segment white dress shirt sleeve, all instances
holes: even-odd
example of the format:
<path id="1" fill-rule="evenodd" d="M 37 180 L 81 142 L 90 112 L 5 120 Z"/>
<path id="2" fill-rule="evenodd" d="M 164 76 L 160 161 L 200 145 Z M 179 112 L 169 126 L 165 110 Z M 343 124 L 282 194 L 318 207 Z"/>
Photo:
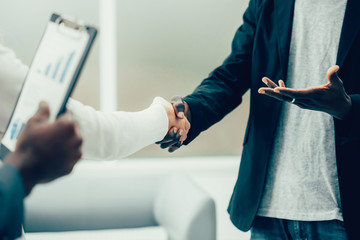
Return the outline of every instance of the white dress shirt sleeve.
<path id="1" fill-rule="evenodd" d="M 83 157 L 89 159 L 118 159 L 123 158 L 151 144 L 164 138 L 168 130 L 168 117 L 165 108 L 159 104 L 153 104 L 147 109 L 137 112 L 125 112 L 121 111 L 113 112 L 100 112 L 73 99 L 69 99 L 67 109 L 71 111 L 78 122 L 83 138 Z"/>
<path id="2" fill-rule="evenodd" d="M 80 127 L 83 138 L 83 155 L 85 158 L 98 159 L 119 159 L 127 156 L 153 143 L 162 139 L 166 134 L 168 130 L 168 117 L 165 108 L 157 103 L 142 111 L 138 112 L 100 112 L 73 99 L 69 99 L 67 107 L 73 114 Z M 25 78 L 29 68 L 18 59 L 13 51 L 0 44 L 0 141 L 5 130 Z"/>

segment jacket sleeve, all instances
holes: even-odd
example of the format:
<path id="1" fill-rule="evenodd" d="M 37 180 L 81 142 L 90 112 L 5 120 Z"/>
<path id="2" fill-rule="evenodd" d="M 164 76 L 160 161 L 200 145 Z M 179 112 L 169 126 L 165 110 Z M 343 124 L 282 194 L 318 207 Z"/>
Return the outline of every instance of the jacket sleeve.
<path id="1" fill-rule="evenodd" d="M 120 159 L 130 155 L 135 152 L 147 146 L 163 139 L 168 130 L 168 117 L 164 107 L 159 104 L 153 104 L 148 108 L 142 111 L 136 112 L 126 112 L 122 111 L 112 112 L 100 112 L 73 99 L 70 99 L 66 108 L 72 112 L 80 127 L 83 138 L 83 154 L 84 158 L 95 159 Z"/>
<path id="2" fill-rule="evenodd" d="M 237 31 L 233 40 L 231 53 L 221 66 L 217 68 L 195 89 L 193 93 L 183 99 L 188 103 L 191 113 L 191 127 L 185 144 L 187 144 L 197 137 L 200 133 L 219 121 L 226 115 L 239 105 L 242 101 L 242 95 L 250 88 L 251 76 L 251 68 L 253 45 L 256 26 L 256 0 L 251 0 L 248 7 L 243 16 L 243 24 Z"/>
<path id="3" fill-rule="evenodd" d="M 360 124 L 359 126 L 360 118 L 360 94 L 350 94 L 349 96 L 351 97 L 352 103 L 352 107 L 349 114 L 348 115 L 344 120 L 341 120 L 334 118 L 335 122 L 336 131 L 339 137 L 346 142 L 354 140 L 360 140 Z"/>
<path id="4" fill-rule="evenodd" d="M 9 239 L 14 239 L 21 236 L 22 232 L 23 212 L 23 201 L 25 197 L 25 192 L 23 183 L 20 174 L 15 167 L 9 164 L 5 164 L 0 167 L 0 238 L 5 237 Z"/>

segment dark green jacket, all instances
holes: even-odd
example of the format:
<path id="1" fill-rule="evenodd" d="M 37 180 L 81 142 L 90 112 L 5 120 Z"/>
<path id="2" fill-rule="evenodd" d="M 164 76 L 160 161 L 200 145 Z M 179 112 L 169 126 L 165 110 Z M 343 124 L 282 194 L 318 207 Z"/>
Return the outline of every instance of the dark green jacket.
<path id="1" fill-rule="evenodd" d="M 243 145 L 243 150 L 239 174 L 228 209 L 234 224 L 243 231 L 249 230 L 257 211 L 262 195 L 275 133 L 282 104 L 281 102 L 266 96 L 258 94 L 257 90 L 264 86 L 261 79 L 265 76 L 275 80 L 284 79 L 286 85 L 289 52 L 295 0 L 250 0 L 249 6 L 243 17 L 244 23 L 237 31 L 233 41 L 231 54 L 220 67 L 216 69 L 197 87 L 193 93 L 185 98 L 190 107 L 192 118 L 189 136 L 186 145 L 202 132 L 220 120 L 241 103 L 243 94 L 250 88 L 251 94 L 250 111 L 248 123 Z M 348 0 L 341 36 L 337 59 L 337 63 L 340 67 L 339 76 L 343 80 L 346 91 L 351 97 L 353 106 L 350 114 L 346 120 L 340 121 L 335 119 L 336 151 L 341 200 L 344 220 L 347 231 L 352 238 L 356 240 L 360 213 L 360 194 L 356 194 L 360 183 L 360 36 L 359 32 L 360 24 L 360 0 Z"/>

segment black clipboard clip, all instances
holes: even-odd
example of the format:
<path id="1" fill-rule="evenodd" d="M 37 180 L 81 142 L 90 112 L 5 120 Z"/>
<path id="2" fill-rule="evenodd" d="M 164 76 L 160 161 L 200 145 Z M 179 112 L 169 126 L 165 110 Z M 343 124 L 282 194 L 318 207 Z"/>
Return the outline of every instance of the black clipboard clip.
<path id="1" fill-rule="evenodd" d="M 62 24 L 69 28 L 71 28 L 77 30 L 84 31 L 86 30 L 86 26 L 82 24 L 76 22 L 65 18 L 59 15 L 55 15 L 54 13 L 54 16 L 57 16 L 56 20 L 54 21 L 55 23 L 60 25 Z"/>
<path id="2" fill-rule="evenodd" d="M 71 37 L 75 38 L 79 38 L 81 37 L 81 33 L 88 30 L 88 28 L 87 26 L 70 19 L 66 17 L 64 17 L 58 14 L 52 14 L 51 19 L 51 21 L 58 25 L 58 31 L 59 31 L 64 34 L 68 35 Z M 75 31 L 69 31 L 69 29 L 73 30 L 77 30 Z"/>

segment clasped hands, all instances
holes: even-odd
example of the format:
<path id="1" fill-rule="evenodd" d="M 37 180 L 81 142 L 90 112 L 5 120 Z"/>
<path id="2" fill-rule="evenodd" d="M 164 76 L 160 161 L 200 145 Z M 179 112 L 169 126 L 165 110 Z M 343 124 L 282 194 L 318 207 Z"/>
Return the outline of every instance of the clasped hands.
<path id="1" fill-rule="evenodd" d="M 155 143 L 160 145 L 160 147 L 164 149 L 167 148 L 169 152 L 173 152 L 182 146 L 183 143 L 186 139 L 191 126 L 190 124 L 191 118 L 189 109 L 187 104 L 183 101 L 181 97 L 176 96 L 172 98 L 171 102 L 169 102 L 164 99 L 160 97 L 156 97 L 152 103 L 157 103 L 162 105 L 166 110 L 169 120 L 169 126 L 167 135 L 160 141 Z"/>

